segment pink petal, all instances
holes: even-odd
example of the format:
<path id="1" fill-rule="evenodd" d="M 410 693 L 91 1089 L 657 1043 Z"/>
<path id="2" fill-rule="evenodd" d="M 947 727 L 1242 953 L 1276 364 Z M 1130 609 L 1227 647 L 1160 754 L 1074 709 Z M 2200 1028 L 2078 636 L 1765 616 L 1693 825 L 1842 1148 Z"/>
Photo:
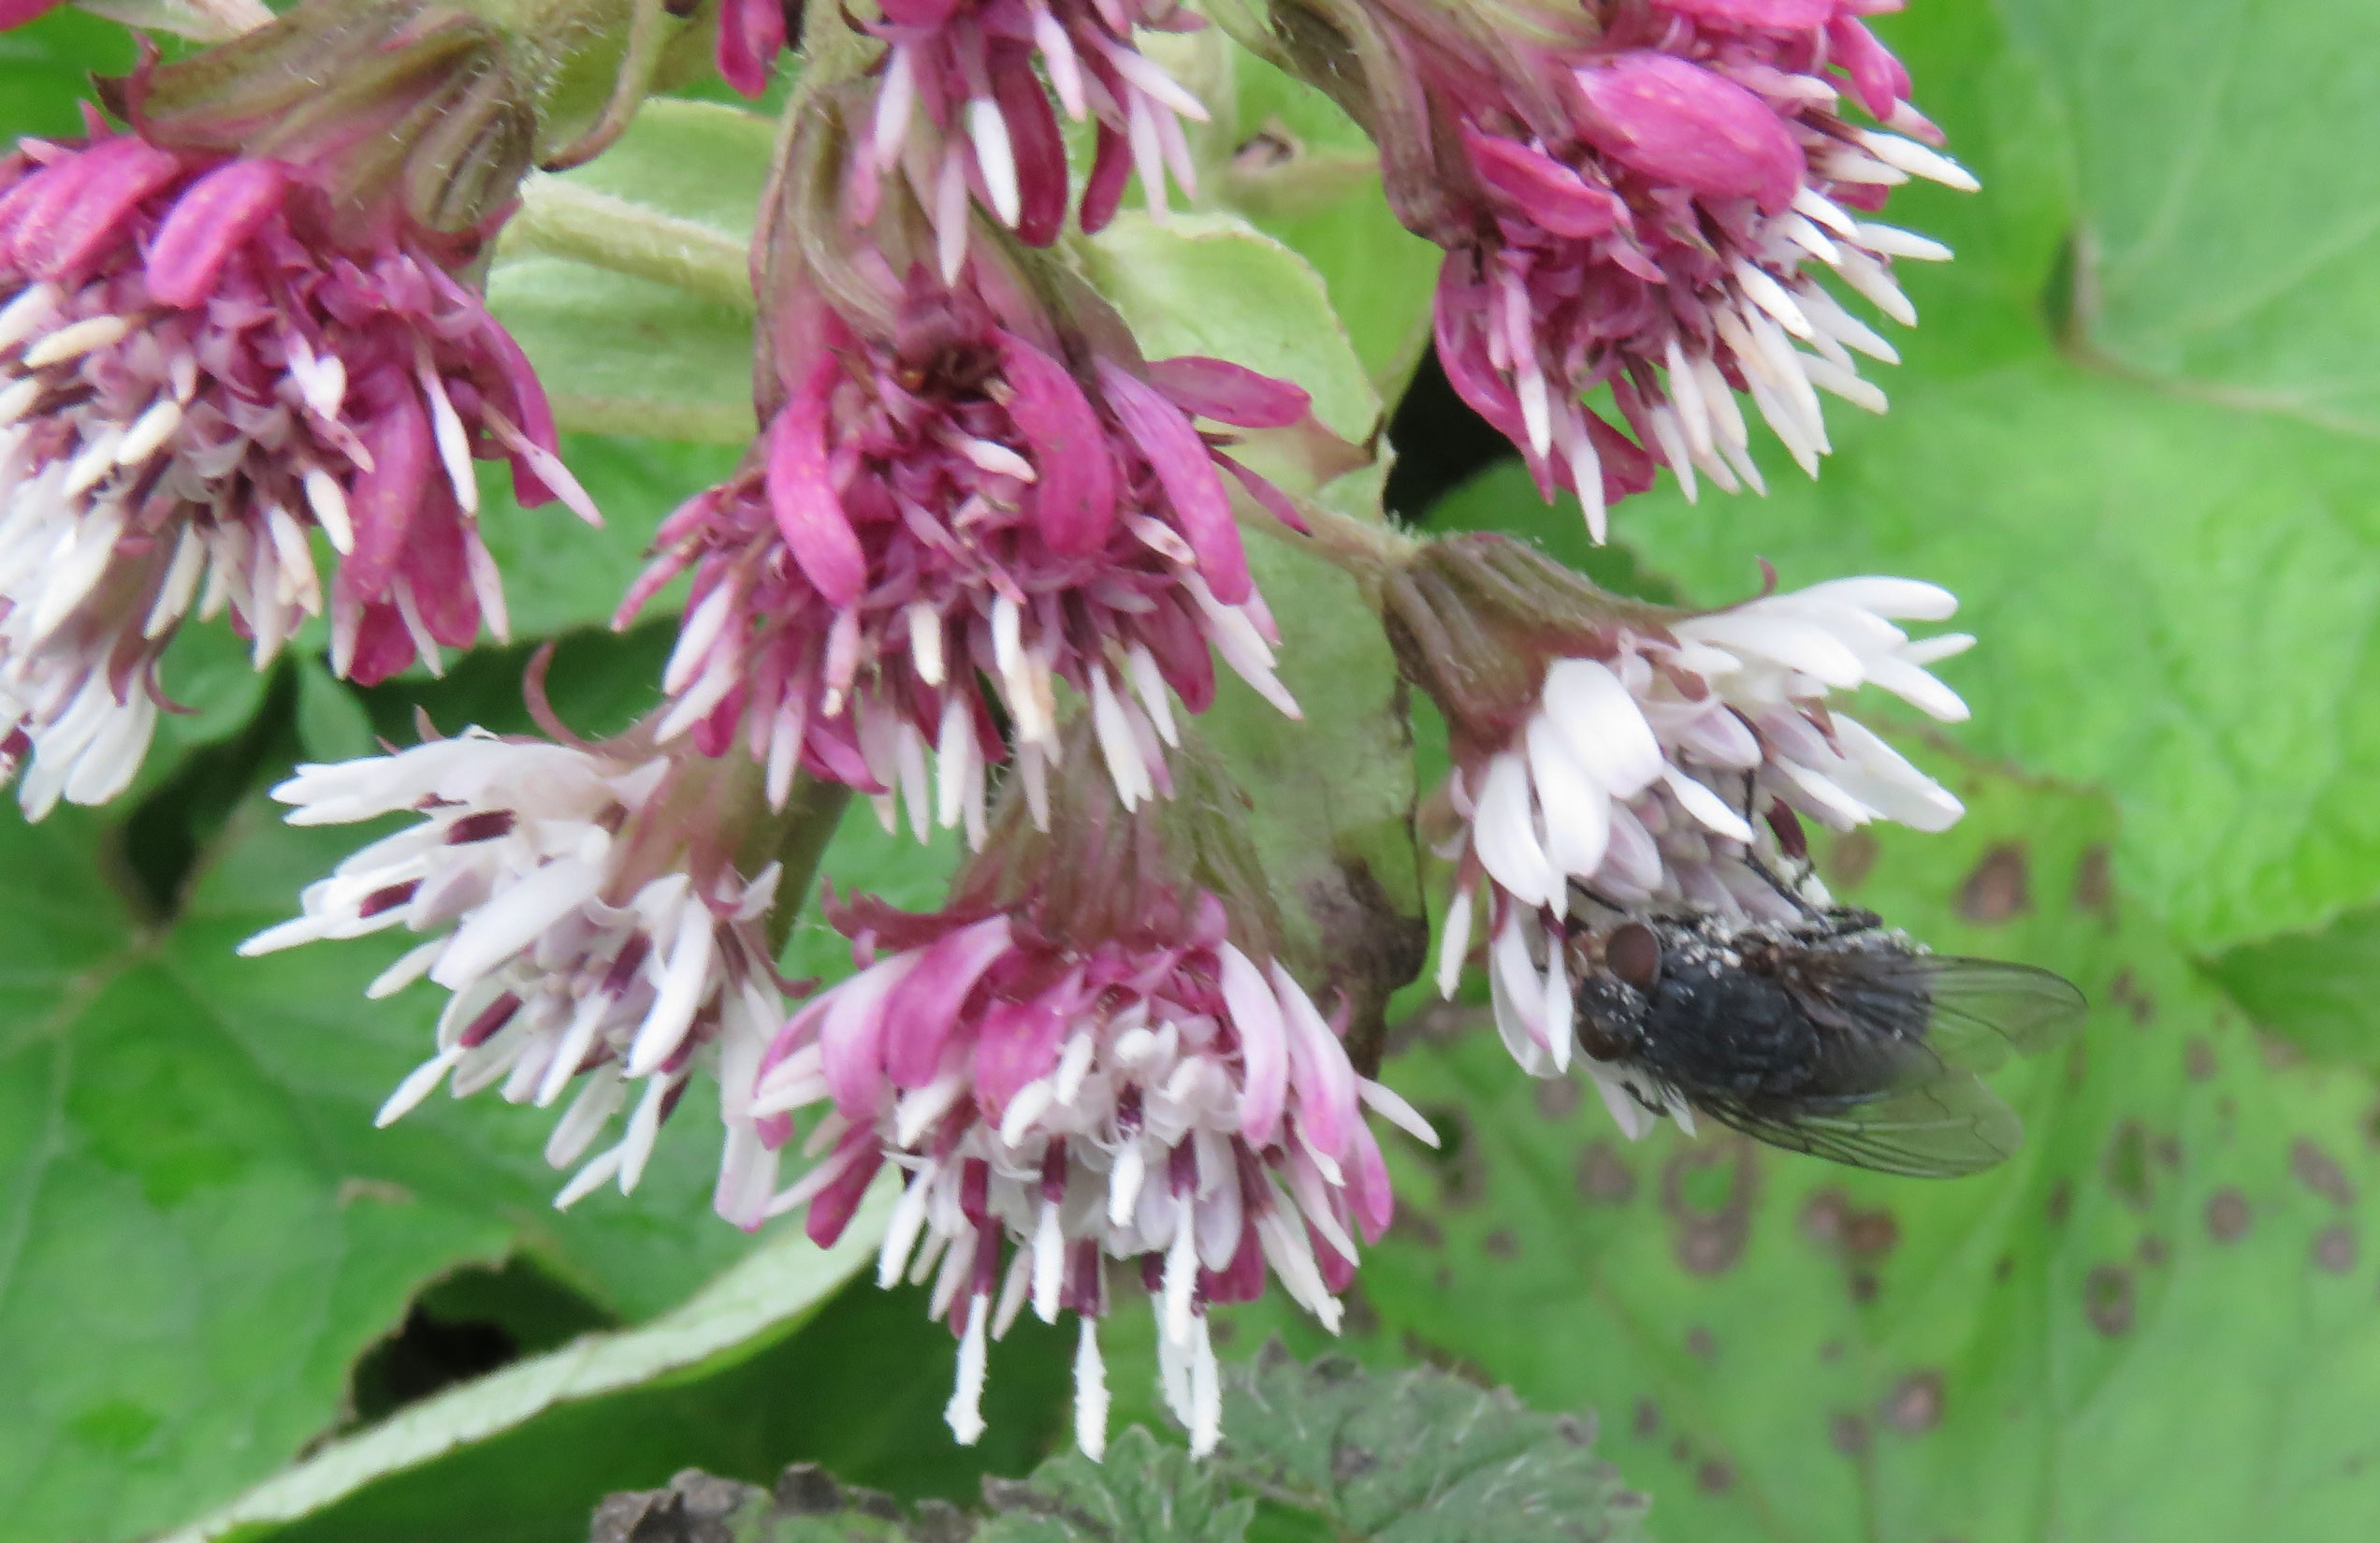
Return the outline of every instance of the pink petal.
<path id="1" fill-rule="evenodd" d="M 857 1210 L 868 1187 L 884 1162 L 884 1152 L 870 1125 L 862 1125 L 846 1133 L 827 1160 L 844 1159 L 850 1165 L 809 1202 L 805 1231 L 820 1247 L 830 1247 L 836 1242 Z"/>
<path id="2" fill-rule="evenodd" d="M 1620 204 L 1615 196 L 1587 184 L 1574 171 L 1535 150 L 1514 139 L 1467 131 L 1464 142 L 1483 181 L 1526 211 L 1531 220 L 1549 233 L 1569 239 L 1592 240 L 1608 234 L 1618 226 Z"/>
<path id="3" fill-rule="evenodd" d="M 79 156 L 71 173 L 75 180 L 46 199 L 44 208 L 19 226 L 16 240 L 17 255 L 29 267 L 56 276 L 81 267 L 125 233 L 123 222 L 135 207 L 182 174 L 180 159 L 128 135 L 100 143 Z"/>
<path id="4" fill-rule="evenodd" d="M 1304 516 L 1278 488 L 1228 455 L 1214 451 L 1212 459 L 1229 473 L 1258 503 L 1287 528 L 1302 535 L 1312 535 L 1312 530 Z"/>
<path id="5" fill-rule="evenodd" d="M 958 7 L 960 0 L 880 0 L 880 7 L 888 21 L 897 26 L 917 28 L 922 30 L 938 28 L 948 22 Z"/>
<path id="6" fill-rule="evenodd" d="M 935 1078 L 964 1004 L 982 976 L 1010 947 L 1010 922 L 1004 912 L 946 935 L 919 957 L 916 967 L 887 999 L 883 1014 L 887 1022 L 884 1065 L 893 1085 L 903 1088 L 922 1087 Z"/>
<path id="7" fill-rule="evenodd" d="M 820 359 L 803 389 L 793 395 L 770 426 L 765 485 L 772 510 L 796 563 L 831 604 L 845 610 L 856 604 L 866 589 L 866 560 L 832 480 L 826 439 L 829 393 L 838 367 L 831 357 Z"/>
<path id="8" fill-rule="evenodd" d="M 1830 22 L 1827 33 L 1832 61 L 1849 73 L 1854 88 L 1867 112 L 1880 121 L 1891 117 L 1897 104 L 1908 97 L 1911 84 L 1907 70 L 1861 22 L 1847 16 Z"/>
<path id="9" fill-rule="evenodd" d="M 1026 442 L 1038 480 L 1032 492 L 1038 527 L 1050 548 L 1064 555 L 1088 555 L 1104 547 L 1116 517 L 1116 485 L 1107 437 L 1089 401 L 1070 371 L 1023 339 L 1004 331 L 999 334 L 1003 371 L 1013 393 L 1008 404 L 1011 419 Z"/>
<path id="10" fill-rule="evenodd" d="M 1056 1065 L 1079 1000 L 1082 974 L 1079 968 L 1057 984 L 1027 1003 L 997 1002 L 986 1013 L 971 1063 L 978 1103 L 987 1120 L 996 1125 L 1018 1090 L 1046 1074 Z"/>
<path id="11" fill-rule="evenodd" d="M 786 10 L 780 0 L 723 0 L 718 29 L 716 61 L 719 74 L 734 91 L 747 98 L 757 98 L 765 92 L 776 59 L 787 42 Z"/>
<path id="12" fill-rule="evenodd" d="M 1707 196 L 1753 197 L 1767 212 L 1778 213 L 1790 205 L 1806 173 L 1806 162 L 1790 128 L 1767 104 L 1747 89 L 1709 70 L 1666 54 L 1638 51 L 1576 74 L 1590 110 L 1586 131 L 1598 147 L 1647 176 Z"/>
<path id="13" fill-rule="evenodd" d="M 145 275 L 152 294 L 165 303 L 182 308 L 197 307 L 212 295 L 225 261 L 281 207 L 289 183 L 283 167 L 272 161 L 244 158 L 232 161 L 201 178 L 180 197 L 151 244 Z"/>
<path id="14" fill-rule="evenodd" d="M 1110 223 L 1119 207 L 1133 168 L 1128 139 L 1104 121 L 1098 124 L 1093 166 L 1087 177 L 1079 214 L 1080 224 L 1085 234 L 1096 234 Z"/>
<path id="15" fill-rule="evenodd" d="M 833 989 L 822 1000 L 824 1010 L 818 1032 L 821 1054 L 821 1072 L 838 1110 L 850 1119 L 872 1121 L 883 1082 L 883 1050 L 886 999 L 917 962 L 917 954 L 902 953 L 884 959 Z"/>
<path id="16" fill-rule="evenodd" d="M 1344 1169 L 1353 1211 L 1366 1244 L 1376 1243 L 1393 1220 L 1393 1191 L 1381 1149 L 1368 1127 L 1359 1122 L 1355 1127 L 1353 1159 Z"/>
<path id="17" fill-rule="evenodd" d="M 1305 1138 L 1312 1148 L 1335 1160 L 1341 1157 L 1359 1119 L 1357 1077 L 1341 1043 L 1302 988 L 1277 961 L 1272 966 L 1272 982 L 1284 1023 L 1290 1084 L 1297 1093 L 1299 1115 Z"/>
<path id="18" fill-rule="evenodd" d="M 1241 1109 L 1241 1134 L 1253 1146 L 1263 1147 L 1278 1137 L 1288 1084 L 1287 1032 L 1271 986 L 1252 961 L 1235 946 L 1226 942 L 1217 951 L 1221 961 L 1220 983 L 1232 1024 L 1240 1041 L 1244 1083 Z"/>
<path id="19" fill-rule="evenodd" d="M 371 457 L 371 470 L 359 473 L 346 491 L 348 511 L 355 532 L 354 547 L 341 562 L 338 582 L 342 590 L 360 599 L 377 598 L 385 591 L 406 549 L 408 534 L 434 480 L 444 482 L 429 419 L 416 392 L 403 391 L 362 427 L 359 437 Z"/>
<path id="20" fill-rule="evenodd" d="M 1032 246 L 1049 246 L 1062 231 L 1067 211 L 1069 173 L 1061 129 L 1045 89 L 1029 66 L 995 69 L 993 84 L 994 98 L 1009 129 L 1019 182 L 1021 209 L 1015 234 Z"/>
<path id="21" fill-rule="evenodd" d="M 1672 12 L 1723 25 L 1781 29 L 1801 29 L 1826 24 L 1843 0 L 1659 0 L 1662 7 Z"/>
<path id="22" fill-rule="evenodd" d="M 1226 605 L 1242 604 L 1251 596 L 1254 587 L 1228 500 L 1205 444 L 1183 414 L 1154 388 L 1104 358 L 1098 364 L 1099 384 L 1122 427 L 1147 458 L 1172 505 L 1176 524 L 1193 550 L 1200 571 L 1217 599 Z"/>
<path id="23" fill-rule="evenodd" d="M 1244 428 L 1286 428 L 1298 424 L 1311 409 L 1311 395 L 1296 385 L 1222 359 L 1194 356 L 1185 356 L 1153 362 L 1149 367 L 1151 385 L 1185 412 Z"/>

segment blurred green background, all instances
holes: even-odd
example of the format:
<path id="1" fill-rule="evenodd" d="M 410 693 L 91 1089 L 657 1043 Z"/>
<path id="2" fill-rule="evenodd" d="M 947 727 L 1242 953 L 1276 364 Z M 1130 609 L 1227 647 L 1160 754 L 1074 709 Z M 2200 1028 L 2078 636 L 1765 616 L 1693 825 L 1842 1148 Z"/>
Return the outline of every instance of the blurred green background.
<path id="1" fill-rule="evenodd" d="M 1904 744 L 1972 808 L 1950 836 L 1846 837 L 1822 855 L 1830 883 L 1944 949 L 2038 961 L 2082 983 L 2098 1009 L 2073 1054 L 2007 1076 L 2033 1136 L 2003 1171 L 1951 1185 L 1882 1180 L 1720 1139 L 1627 1145 L 1571 1084 L 1530 1084 L 1467 1013 L 1406 1005 L 1386 1077 L 1455 1137 L 1439 1155 L 1399 1146 L 1400 1223 L 1365 1262 L 1346 1344 L 1381 1366 L 1429 1361 L 1602 1419 L 1603 1440 L 1670 1542 L 1865 1538 L 1885 1543 L 2367 1538 L 2380 1524 L 2380 14 L 2369 0 L 1920 0 L 1879 23 L 1984 193 L 1902 189 L 1891 218 L 1956 246 L 1957 262 L 1906 274 L 1923 326 L 1903 339 L 1888 417 L 1833 413 L 1836 451 L 1816 486 L 1765 455 L 1774 497 L 1681 502 L 1666 487 L 1618 510 L 1613 548 L 1589 554 L 1575 506 L 1542 507 L 1511 460 L 1490 460 L 1428 368 L 1395 422 L 1394 513 L 1425 527 L 1523 532 L 1620 588 L 1717 604 L 1753 590 L 1763 556 L 1791 586 L 1857 571 L 1917 575 L 1957 590 L 1981 647 L 1944 670 L 1976 711 L 1954 734 L 1901 723 Z M 1028 1324 L 995 1352 L 987 1443 L 955 1449 L 940 1421 L 953 1350 L 915 1295 L 779 1278 L 778 1308 L 742 1317 L 688 1300 L 756 1246 L 707 1214 L 712 1136 L 681 1120 L 638 1196 L 553 1214 L 539 1117 L 441 1099 L 385 1133 L 369 1116 L 427 1042 L 425 1002 L 360 1003 L 386 952 L 366 944 L 240 963 L 230 944 L 279 915 L 347 843 L 280 829 L 255 794 L 296 757 L 360 754 L 425 705 L 440 726 L 518 727 L 519 648 L 363 693 L 298 661 L 258 679 L 219 632 L 178 644 L 167 686 L 188 704 L 125 804 L 0 835 L 0 1537 L 110 1543 L 187 1524 L 335 1438 L 430 1410 L 444 1431 L 299 1486 L 275 1537 L 557 1540 L 582 1536 L 594 1500 L 693 1464 L 756 1479 L 802 1459 L 907 1496 L 968 1497 L 982 1473 L 1020 1473 L 1063 1437 L 1067 1344 Z M 735 459 L 733 445 L 581 436 L 567 448 L 613 523 L 602 537 L 494 506 L 521 633 L 562 638 L 556 705 L 582 729 L 618 727 L 648 702 L 667 632 L 598 632 L 657 518 Z M 1371 183 L 1319 204 L 1224 179 L 1219 189 L 1319 269 L 1362 363 L 1392 401 L 1415 371 L 1435 253 L 1398 232 Z M 129 62 L 122 29 L 67 11 L 0 38 L 0 135 L 72 131 L 84 70 Z M 659 385 L 698 427 L 739 409 L 741 320 L 666 298 L 624 296 L 620 333 L 573 344 L 641 367 L 637 336 L 719 361 Z M 1243 64 L 1225 125 L 1335 176 L 1362 141 L 1320 101 Z M 861 818 L 828 858 L 835 880 L 928 903 L 951 855 L 887 841 Z M 540 304 L 573 280 L 521 264 L 498 276 L 498 301 L 570 393 L 605 385 Z M 542 1401 L 521 1379 L 580 1333 L 655 1323 L 617 1372 Z M 1130 1312 L 1110 1333 L 1119 1416 L 1160 1423 Z M 1222 1325 L 1233 1347 L 1314 1334 L 1268 1302 Z M 824 968 L 834 947 L 809 928 L 795 946 Z M 508 1412 L 471 1427 L 474 1386 Z"/>

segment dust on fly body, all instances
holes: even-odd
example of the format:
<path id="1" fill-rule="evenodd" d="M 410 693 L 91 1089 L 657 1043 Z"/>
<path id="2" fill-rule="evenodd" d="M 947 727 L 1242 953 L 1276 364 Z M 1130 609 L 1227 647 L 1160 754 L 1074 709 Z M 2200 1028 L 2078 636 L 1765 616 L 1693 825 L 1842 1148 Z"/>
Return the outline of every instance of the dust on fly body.
<path id="1" fill-rule="evenodd" d="M 1698 1112 L 1768 1143 L 1851 1165 L 1911 1176 L 1949 1177 L 1980 1172 L 2014 1153 L 2022 1122 L 1980 1078 L 2015 1054 L 2034 1053 L 2070 1033 L 2086 1011 L 2081 991 L 2058 975 L 2022 964 L 1932 954 L 1865 910 L 1816 908 L 1791 923 L 1728 924 L 1708 916 L 1658 915 L 1630 919 L 1603 932 L 1575 924 L 1569 939 L 1579 1044 L 1652 1113 Z"/>

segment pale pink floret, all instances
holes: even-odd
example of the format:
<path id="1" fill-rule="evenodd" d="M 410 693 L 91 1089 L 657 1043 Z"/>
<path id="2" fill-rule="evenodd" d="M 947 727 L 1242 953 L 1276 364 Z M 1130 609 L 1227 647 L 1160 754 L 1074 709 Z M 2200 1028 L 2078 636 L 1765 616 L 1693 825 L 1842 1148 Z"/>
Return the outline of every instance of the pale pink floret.
<path id="1" fill-rule="evenodd" d="M 528 360 L 446 266 L 479 245 L 479 237 L 431 236 L 391 217 L 362 232 L 292 164 L 164 149 L 97 125 L 83 144 L 29 142 L 0 166 L 0 718 L 12 724 L 0 761 L 34 760 L 20 798 L 36 815 L 59 799 L 104 803 L 137 772 L 161 701 L 155 664 L 186 616 L 227 610 L 262 663 L 310 617 L 329 613 L 334 667 L 367 684 L 505 627 L 501 585 L 477 529 L 474 459 L 509 459 L 522 502 L 585 501 L 556 459 L 553 421 Z M 311 534 L 319 529 L 339 559 L 329 576 L 317 572 Z"/>
<path id="2" fill-rule="evenodd" d="M 1820 391 L 1880 413 L 1886 399 L 1857 373 L 1855 353 L 1894 363 L 1893 347 L 1816 282 L 1821 270 L 1904 326 L 1916 314 L 1889 271 L 1894 259 L 1940 260 L 1948 249 L 1871 219 L 1892 185 L 1916 176 L 1971 189 L 1972 178 L 1922 142 L 1940 137 L 1908 103 L 1908 77 L 1859 18 L 1896 5 L 1870 0 L 1610 0 L 1589 7 L 1600 27 L 1590 41 L 1527 46 L 1528 80 L 1401 7 L 1420 76 L 1454 116 L 1476 189 L 1451 194 L 1436 181 L 1389 188 L 1411 222 L 1449 247 L 1434 312 L 1439 357 L 1462 398 L 1519 446 L 1543 489 L 1575 488 L 1600 540 L 1609 502 L 1650 486 L 1657 464 L 1672 467 L 1691 499 L 1704 476 L 1729 489 L 1763 484 L 1749 453 L 1741 392 L 1811 474 L 1830 446 Z M 1582 401 L 1596 387 L 1609 387 L 1626 433 Z M 1877 127 L 1852 121 L 1845 88 Z"/>
<path id="3" fill-rule="evenodd" d="M 1274 429 L 1307 418 L 1303 391 L 1217 359 L 1065 363 L 1046 327 L 998 314 L 968 282 L 950 290 L 919 269 L 891 336 L 863 336 L 838 314 L 821 310 L 807 351 L 779 359 L 784 394 L 747 471 L 685 505 L 661 526 L 656 560 L 622 609 L 622 619 L 675 573 L 693 571 L 692 595 L 663 683 L 674 703 L 662 733 L 688 733 L 715 755 L 736 746 L 765 764 L 771 796 L 782 800 L 797 768 L 878 795 L 888 826 L 902 802 L 921 837 L 934 822 L 982 833 L 988 766 L 1009 753 L 993 708 L 1006 716 L 1028 790 L 1038 790 L 1057 753 L 1056 681 L 1091 702 L 1101 751 L 1127 808 L 1163 790 L 1176 697 L 1195 714 L 1213 698 L 1212 651 L 1286 712 L 1297 710 L 1273 674 L 1270 618 L 1256 595 L 1223 478 L 1228 474 L 1295 519 L 1295 512 L 1193 419 Z"/>
<path id="4" fill-rule="evenodd" d="M 839 1237 L 869 1183 L 889 1160 L 907 1179 L 879 1257 L 879 1284 L 934 1281 L 931 1311 L 960 1335 L 959 1383 L 947 1417 L 963 1442 L 980 1435 L 984 1349 L 1029 1304 L 1045 1322 L 1070 1309 L 1081 1321 L 1077 1364 L 1077 1441 L 1096 1459 L 1105 1444 L 1108 1397 L 1095 1325 L 1110 1309 L 1106 1260 L 1138 1261 L 1158 1318 L 1162 1386 L 1201 1455 L 1217 1440 L 1218 1372 L 1204 1317 L 1208 1304 L 1254 1300 L 1270 1276 L 1334 1332 L 1358 1246 L 1385 1231 L 1393 1204 L 1379 1147 L 1360 1116 L 1365 1104 L 1427 1142 L 1429 1128 L 1400 1099 L 1353 1071 L 1334 1026 L 1284 968 L 1234 944 L 1220 900 L 1196 892 L 1111 907 L 1098 937 L 1079 936 L 1036 887 L 1014 906 L 914 916 L 869 900 L 830 909 L 837 926 L 857 939 L 866 968 L 803 1009 L 768 1047 L 749 1103 L 772 1146 L 791 1141 L 793 1112 L 818 1111 L 804 1147 L 816 1165 L 739 1222 L 806 1207 L 809 1234 L 823 1245 Z"/>

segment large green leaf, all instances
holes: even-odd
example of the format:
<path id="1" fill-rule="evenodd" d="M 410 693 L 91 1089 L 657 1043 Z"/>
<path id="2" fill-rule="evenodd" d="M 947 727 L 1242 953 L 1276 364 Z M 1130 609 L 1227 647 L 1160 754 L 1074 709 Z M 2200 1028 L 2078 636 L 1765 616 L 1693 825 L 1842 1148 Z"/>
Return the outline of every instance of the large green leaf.
<path id="1" fill-rule="evenodd" d="M 0 33 L 0 145 L 7 145 L 23 135 L 75 135 L 82 130 L 79 104 L 89 95 L 89 76 L 94 72 L 119 73 L 130 66 L 136 57 L 131 36 L 121 25 L 64 8 L 19 29 Z"/>
<path id="2" fill-rule="evenodd" d="M 2013 30 L 2039 57 L 2073 125 L 2085 327 L 2093 345 L 2126 368 L 2187 385 L 2240 410 L 2279 413 L 2367 435 L 2380 430 L 2380 373 L 2372 346 L 2380 337 L 2380 164 L 2340 150 L 2380 134 L 2380 11 L 2353 0 L 2171 0 L 2150 10 L 2128 0 L 2001 0 Z"/>

